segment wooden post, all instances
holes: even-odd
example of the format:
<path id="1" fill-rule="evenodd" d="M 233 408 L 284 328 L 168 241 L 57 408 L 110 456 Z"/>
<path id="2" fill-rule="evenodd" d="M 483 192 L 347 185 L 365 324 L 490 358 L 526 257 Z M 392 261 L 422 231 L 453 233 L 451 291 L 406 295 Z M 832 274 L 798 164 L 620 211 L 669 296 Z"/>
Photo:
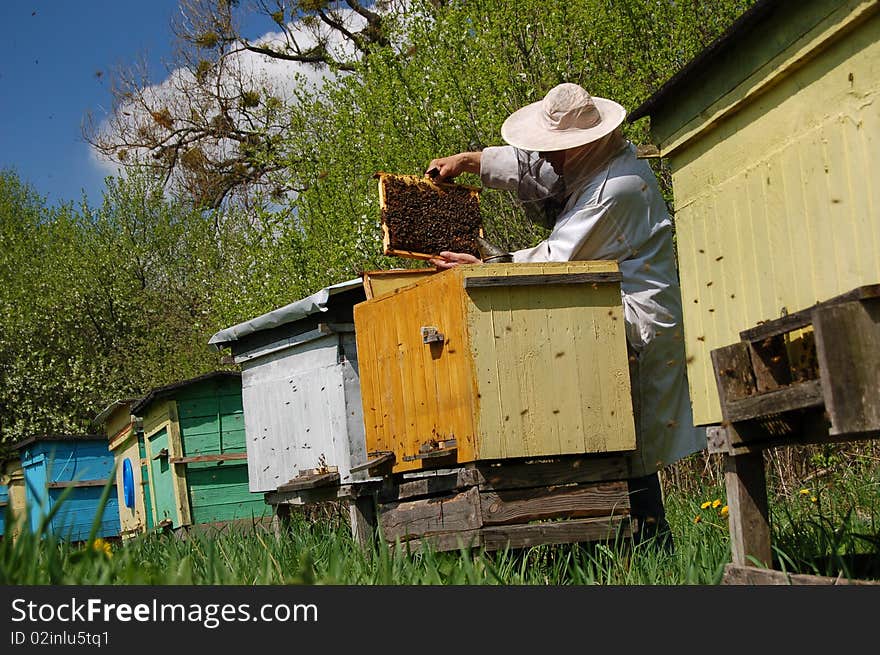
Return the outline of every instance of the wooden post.
<path id="1" fill-rule="evenodd" d="M 281 539 L 288 525 L 290 514 L 290 506 L 284 503 L 275 504 L 272 520 L 272 529 L 276 539 Z"/>
<path id="2" fill-rule="evenodd" d="M 764 469 L 763 452 L 758 452 L 736 455 L 724 455 L 724 469 L 729 511 L 729 521 L 732 559 L 733 565 L 744 566 L 755 566 L 757 562 L 771 568 L 772 561 L 768 505 Z"/>
<path id="3" fill-rule="evenodd" d="M 352 536 L 364 551 L 368 553 L 376 534 L 376 522 L 377 518 L 376 507 L 376 498 L 374 494 L 357 495 L 349 501 L 349 508 Z"/>
<path id="4" fill-rule="evenodd" d="M 173 472 L 173 486 L 180 525 L 185 526 L 192 524 L 189 489 L 187 481 L 187 471 L 186 464 L 170 464 Z M 168 441 L 170 449 L 170 456 L 174 458 L 182 458 L 184 454 L 176 400 L 168 400 Z"/>
<path id="5" fill-rule="evenodd" d="M 880 429 L 880 313 L 880 300 L 875 299 L 862 302 L 850 302 L 818 309 L 813 312 L 813 321 L 825 403 L 832 425 L 831 434 L 857 433 Z"/>

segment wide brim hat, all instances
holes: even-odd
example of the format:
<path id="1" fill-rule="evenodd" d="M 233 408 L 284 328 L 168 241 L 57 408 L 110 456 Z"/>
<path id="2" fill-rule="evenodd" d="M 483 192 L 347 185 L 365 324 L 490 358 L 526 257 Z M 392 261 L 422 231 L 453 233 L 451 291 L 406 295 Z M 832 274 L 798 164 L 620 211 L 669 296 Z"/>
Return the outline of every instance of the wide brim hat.
<path id="1" fill-rule="evenodd" d="M 542 100 L 527 105 L 516 111 L 505 120 L 501 128 L 502 138 L 511 145 L 525 150 L 546 152 L 563 150 L 588 144 L 607 135 L 621 125 L 626 115 L 626 110 L 618 103 L 608 99 L 592 96 L 577 84 L 565 83 L 552 88 Z"/>

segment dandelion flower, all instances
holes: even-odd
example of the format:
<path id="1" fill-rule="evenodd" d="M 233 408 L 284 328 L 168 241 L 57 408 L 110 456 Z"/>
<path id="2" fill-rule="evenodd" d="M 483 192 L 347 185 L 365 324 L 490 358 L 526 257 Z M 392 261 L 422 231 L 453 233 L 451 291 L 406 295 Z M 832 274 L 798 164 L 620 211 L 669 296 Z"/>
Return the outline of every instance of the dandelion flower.
<path id="1" fill-rule="evenodd" d="M 700 506 L 701 509 L 706 509 L 710 507 L 712 503 L 711 501 L 704 501 Z"/>
<path id="2" fill-rule="evenodd" d="M 716 509 L 722 505 L 720 504 L 722 504 L 720 499 L 715 499 L 712 503 L 712 505 L 711 505 L 713 509 Z"/>
<path id="3" fill-rule="evenodd" d="M 101 538 L 98 538 L 93 542 L 92 547 L 96 552 L 103 553 L 107 558 L 111 558 L 113 555 L 112 548 L 109 542 L 106 541 Z"/>
<path id="4" fill-rule="evenodd" d="M 816 503 L 818 499 L 817 498 L 816 496 L 811 496 L 810 500 L 812 501 L 810 502 Z"/>
<path id="5" fill-rule="evenodd" d="M 801 488 L 799 492 L 800 495 L 810 495 L 810 490 L 805 488 Z"/>
<path id="6" fill-rule="evenodd" d="M 694 519 L 694 524 L 698 524 L 702 522 L 702 520 L 701 516 L 697 515 Z"/>
<path id="7" fill-rule="evenodd" d="M 724 505 L 721 509 L 719 514 L 723 517 L 727 517 L 729 513 L 729 509 L 728 505 Z"/>

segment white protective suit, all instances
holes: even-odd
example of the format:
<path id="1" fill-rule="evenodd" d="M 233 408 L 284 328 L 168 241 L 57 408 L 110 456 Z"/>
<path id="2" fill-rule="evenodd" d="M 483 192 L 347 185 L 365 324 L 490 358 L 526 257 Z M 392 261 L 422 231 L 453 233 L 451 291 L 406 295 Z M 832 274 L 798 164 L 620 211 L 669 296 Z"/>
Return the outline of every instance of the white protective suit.
<path id="1" fill-rule="evenodd" d="M 638 355 L 639 387 L 636 392 L 641 406 L 641 423 L 637 432 L 637 450 L 630 457 L 630 477 L 646 476 L 706 446 L 705 430 L 694 428 L 687 383 L 680 290 L 674 258 L 671 220 L 654 174 L 647 163 L 636 158 L 634 145 L 621 139 L 621 147 L 614 150 L 605 165 L 566 188 L 562 206 L 548 239 L 533 248 L 513 252 L 514 262 L 534 262 L 588 260 L 617 260 L 622 274 L 622 295 L 628 342 Z M 511 146 L 486 147 L 482 153 L 480 175 L 484 186 L 516 192 L 523 201 L 537 200 L 560 182 L 548 163 Z M 529 174 L 524 177 L 518 156 L 532 159 Z"/>

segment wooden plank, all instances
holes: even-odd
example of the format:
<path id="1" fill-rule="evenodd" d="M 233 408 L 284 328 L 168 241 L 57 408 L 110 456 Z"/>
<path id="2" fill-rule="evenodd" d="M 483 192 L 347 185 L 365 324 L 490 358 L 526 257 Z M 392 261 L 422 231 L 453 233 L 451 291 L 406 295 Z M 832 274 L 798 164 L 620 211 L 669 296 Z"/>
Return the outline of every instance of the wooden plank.
<path id="1" fill-rule="evenodd" d="M 508 428 L 509 415 L 506 413 L 503 400 L 505 383 L 510 376 L 506 376 L 504 340 L 505 333 L 513 329 L 510 322 L 510 312 L 504 306 L 505 299 L 491 289 L 473 289 L 463 297 L 467 307 L 467 322 L 470 339 L 470 347 L 473 357 L 473 368 L 476 387 L 477 456 L 481 459 L 503 458 L 508 457 L 507 441 L 511 432 Z"/>
<path id="2" fill-rule="evenodd" d="M 766 322 L 756 327 L 740 332 L 740 338 L 744 341 L 753 342 L 808 326 L 812 321 L 812 312 L 818 309 L 851 301 L 860 301 L 880 297 L 880 284 L 873 284 L 861 286 L 822 302 L 783 317 Z"/>
<path id="3" fill-rule="evenodd" d="M 365 271 L 362 275 L 365 294 L 368 300 L 390 293 L 395 292 L 399 289 L 438 272 L 435 268 L 431 268 L 399 269 L 372 271 Z"/>
<path id="4" fill-rule="evenodd" d="M 382 503 L 427 496 L 442 494 L 474 486 L 478 483 L 479 477 L 474 470 L 461 468 L 457 470 L 445 472 L 439 475 L 429 475 L 415 479 L 406 479 L 398 483 L 387 484 L 380 490 L 379 499 Z"/>
<path id="5" fill-rule="evenodd" d="M 565 374 L 548 376 L 549 387 L 538 397 L 543 399 L 546 419 L 540 418 L 557 453 L 587 452 L 582 409 L 584 402 L 580 385 L 574 382 Z M 545 337 L 541 340 L 539 357 L 548 362 L 553 362 L 552 369 L 560 370 L 564 367 L 578 366 L 579 352 L 584 352 L 582 348 L 573 347 L 572 336 L 577 333 L 577 323 L 582 318 L 570 309 L 553 302 L 552 295 L 572 291 L 568 287 L 551 287 L 541 290 L 541 294 L 548 297 L 548 305 L 541 328 Z"/>
<path id="6" fill-rule="evenodd" d="M 723 413 L 727 403 L 752 396 L 756 391 L 756 385 L 752 372 L 750 354 L 747 344 L 740 342 L 710 351 L 720 400 Z"/>
<path id="7" fill-rule="evenodd" d="M 516 462 L 504 462 L 503 464 L 479 463 L 473 468 L 479 476 L 480 491 L 542 487 L 559 485 L 617 480 L 625 479 L 628 474 L 628 468 L 624 457 L 614 456 L 602 457 L 573 457 L 540 459 Z"/>
<path id="8" fill-rule="evenodd" d="M 775 390 L 781 387 L 788 385 L 792 382 L 790 365 L 784 335 L 775 335 L 766 339 L 748 344 L 753 373 L 758 393 Z"/>
<path id="9" fill-rule="evenodd" d="M 90 479 L 92 480 L 66 481 L 51 482 L 47 483 L 47 488 L 52 489 L 57 489 L 71 487 L 77 488 L 82 487 L 102 487 L 107 484 L 108 479 Z"/>
<path id="10" fill-rule="evenodd" d="M 481 493 L 480 503 L 483 525 L 501 525 L 553 518 L 581 518 L 613 515 L 617 514 L 628 515 L 630 507 L 627 484 L 623 481 L 598 483 L 576 487 L 549 488 L 543 492 L 536 489 L 501 491 L 489 491 Z"/>
<path id="11" fill-rule="evenodd" d="M 830 434 L 821 417 L 807 414 L 797 422 L 798 428 L 793 434 L 784 436 L 774 436 L 753 421 L 707 428 L 707 436 L 709 440 L 709 452 L 715 454 L 730 454 L 735 455 L 753 453 L 772 448 L 781 447 L 839 443 L 880 439 L 880 430 L 854 433 Z M 728 434 L 733 428 L 733 435 Z"/>
<path id="12" fill-rule="evenodd" d="M 525 286 L 542 286 L 566 284 L 614 283 L 622 281 L 622 274 L 618 272 L 603 272 L 555 274 L 529 275 L 491 276 L 483 277 L 467 277 L 464 281 L 464 289 L 492 287 Z"/>
<path id="13" fill-rule="evenodd" d="M 732 436 L 727 425 L 721 425 L 719 426 L 709 426 L 706 431 L 707 437 L 707 449 L 710 454 L 735 454 L 733 445 L 731 441 Z"/>
<path id="14" fill-rule="evenodd" d="M 769 511 L 767 498 L 763 456 L 761 452 L 741 455 L 724 455 L 725 480 L 729 512 L 729 523 L 732 559 L 735 565 L 745 566 L 755 564 L 771 565 L 772 561 L 769 520 Z"/>
<path id="15" fill-rule="evenodd" d="M 396 457 L 394 453 L 386 451 L 370 459 L 365 462 L 351 467 L 350 470 L 353 473 L 363 471 L 367 471 L 369 475 L 373 475 L 382 469 L 390 469 L 394 462 Z"/>
<path id="16" fill-rule="evenodd" d="M 831 421 L 831 434 L 854 433 L 880 429 L 880 330 L 880 299 L 866 302 L 849 302 L 813 310 L 813 322 L 825 405 Z"/>
<path id="17" fill-rule="evenodd" d="M 383 537 L 386 541 L 404 540 L 421 537 L 432 533 L 475 529 L 481 527 L 480 496 L 476 487 L 457 494 L 419 500 L 391 503 L 380 508 L 379 523 Z"/>
<path id="18" fill-rule="evenodd" d="M 400 549 L 407 554 L 415 554 L 430 550 L 434 552 L 443 552 L 464 549 L 478 548 L 483 545 L 482 530 L 478 529 L 437 533 L 425 536 L 419 539 L 413 539 L 400 543 Z"/>
<path id="19" fill-rule="evenodd" d="M 751 566 L 742 566 L 734 564 L 726 564 L 722 584 L 729 585 L 829 585 L 833 586 L 846 585 L 880 585 L 880 581 L 852 579 L 841 576 L 834 577 L 805 574 L 795 574 L 769 569 L 764 569 Z"/>
<path id="20" fill-rule="evenodd" d="M 776 390 L 735 401 L 730 401 L 722 405 L 725 419 L 729 421 L 741 421 L 794 410 L 823 406 L 824 402 L 822 383 L 818 380 L 810 380 Z"/>
<path id="21" fill-rule="evenodd" d="M 376 532 L 376 497 L 373 495 L 365 495 L 355 498 L 349 501 L 349 508 L 350 524 L 353 540 L 365 549 L 371 545 Z"/>
<path id="22" fill-rule="evenodd" d="M 179 526 L 186 526 L 192 523 L 189 492 L 187 481 L 186 468 L 185 464 L 173 464 L 172 469 L 173 474 L 172 481 L 178 514 L 180 521 Z M 168 433 L 169 453 L 171 457 L 180 457 L 184 456 L 177 403 L 175 400 L 168 400 L 168 406 L 169 426 Z"/>
<path id="23" fill-rule="evenodd" d="M 318 323 L 317 329 L 321 332 L 325 334 L 351 333 L 355 332 L 355 327 L 354 323 Z"/>
<path id="24" fill-rule="evenodd" d="M 390 405 L 393 409 L 392 428 L 399 438 L 405 438 L 405 446 L 396 459 L 395 468 L 404 462 L 413 462 L 405 454 L 418 450 L 420 444 L 429 438 L 432 429 L 427 425 L 430 419 L 424 411 L 425 377 L 430 373 L 420 364 L 425 350 L 442 352 L 443 344 L 426 345 L 421 342 L 421 325 L 434 324 L 430 320 L 423 322 L 419 321 L 418 296 L 411 293 L 396 296 L 403 302 L 401 306 L 384 314 L 381 325 L 374 325 L 372 329 L 389 331 L 392 338 L 389 351 L 396 368 L 386 380 L 391 383 L 393 391 Z M 392 305 L 386 303 L 389 310 Z"/>
<path id="25" fill-rule="evenodd" d="M 171 457 L 168 461 L 172 464 L 183 464 L 192 463 L 211 462 L 238 461 L 247 459 L 247 453 L 229 453 L 225 454 L 206 455 L 179 457 Z"/>
<path id="26" fill-rule="evenodd" d="M 435 450 L 427 450 L 411 456 L 404 455 L 402 459 L 407 462 L 418 460 L 434 460 L 451 458 L 451 463 L 455 463 L 458 450 L 457 446 L 450 448 L 443 448 Z"/>
<path id="27" fill-rule="evenodd" d="M 340 477 L 339 472 L 327 472 L 325 473 L 318 473 L 301 475 L 294 478 L 277 488 L 278 493 L 282 493 L 331 486 L 339 483 Z"/>
<path id="28" fill-rule="evenodd" d="M 612 517 L 589 518 L 534 524 L 482 528 L 483 544 L 487 551 L 492 550 L 524 548 L 537 545 L 612 540 L 631 536 L 631 520 L 629 516 L 614 516 Z"/>

